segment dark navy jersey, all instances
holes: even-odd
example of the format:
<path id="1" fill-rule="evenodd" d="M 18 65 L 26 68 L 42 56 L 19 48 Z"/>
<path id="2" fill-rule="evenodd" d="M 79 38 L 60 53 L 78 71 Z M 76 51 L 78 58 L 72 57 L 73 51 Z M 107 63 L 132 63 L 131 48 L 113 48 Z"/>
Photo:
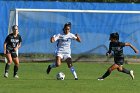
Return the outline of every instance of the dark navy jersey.
<path id="1" fill-rule="evenodd" d="M 114 53 L 114 58 L 124 57 L 123 50 L 124 45 L 125 47 L 125 43 L 121 42 L 110 42 L 109 48 L 109 52 L 110 54 L 112 50 Z"/>
<path id="2" fill-rule="evenodd" d="M 12 32 L 11 34 L 9 34 L 6 38 L 4 43 L 8 43 L 6 45 L 6 49 L 11 50 L 12 50 L 16 47 L 18 47 L 16 46 L 22 42 L 22 39 L 20 35 L 18 34 L 15 38 Z"/>

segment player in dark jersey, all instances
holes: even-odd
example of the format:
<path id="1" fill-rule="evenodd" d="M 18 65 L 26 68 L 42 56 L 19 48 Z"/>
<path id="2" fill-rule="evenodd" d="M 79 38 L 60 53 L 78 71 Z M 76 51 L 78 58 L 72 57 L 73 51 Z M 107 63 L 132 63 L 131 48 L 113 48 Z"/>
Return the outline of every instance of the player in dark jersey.
<path id="1" fill-rule="evenodd" d="M 128 43 L 120 42 L 119 39 L 119 34 L 117 33 L 111 33 L 110 36 L 109 41 L 110 39 L 109 50 L 106 54 L 108 56 L 109 56 L 113 53 L 111 53 L 113 50 L 114 56 L 114 64 L 110 67 L 108 69 L 104 75 L 101 77 L 97 79 L 99 80 L 103 80 L 108 76 L 110 75 L 112 71 L 116 69 L 120 72 L 122 72 L 128 74 L 133 78 L 131 79 L 134 79 L 133 70 L 130 70 L 130 71 L 124 68 L 123 66 L 124 60 L 123 47 L 128 46 L 129 46 L 133 49 L 135 53 L 138 53 L 139 52 L 132 44 Z"/>
<path id="2" fill-rule="evenodd" d="M 13 28 L 12 29 L 13 33 L 9 34 L 6 38 L 4 44 L 4 53 L 6 57 L 7 61 L 6 65 L 5 66 L 5 70 L 4 77 L 8 78 L 8 71 L 12 62 L 13 61 L 15 65 L 14 66 L 14 72 L 13 77 L 18 78 L 19 78 L 17 74 L 19 65 L 19 61 L 17 53 L 17 50 L 20 48 L 22 40 L 21 36 L 17 33 L 20 33 L 18 31 L 18 27 L 19 26 L 15 25 L 11 27 Z"/>

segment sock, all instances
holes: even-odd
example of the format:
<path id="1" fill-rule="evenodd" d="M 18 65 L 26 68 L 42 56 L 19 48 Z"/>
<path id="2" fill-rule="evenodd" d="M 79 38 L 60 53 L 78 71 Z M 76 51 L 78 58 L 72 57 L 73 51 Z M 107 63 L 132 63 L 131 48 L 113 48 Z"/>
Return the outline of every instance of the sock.
<path id="1" fill-rule="evenodd" d="M 8 73 L 9 67 L 10 69 L 10 64 L 6 63 L 5 68 L 5 73 Z"/>
<path id="2" fill-rule="evenodd" d="M 49 66 L 52 68 L 56 68 L 56 63 L 53 63 Z"/>
<path id="3" fill-rule="evenodd" d="M 105 78 L 110 75 L 111 72 L 108 70 L 106 72 L 102 77 Z"/>
<path id="4" fill-rule="evenodd" d="M 18 70 L 18 66 L 15 65 L 14 68 L 14 77 L 16 75 Z"/>
<path id="5" fill-rule="evenodd" d="M 124 68 L 123 69 L 121 72 L 128 74 L 130 74 L 130 71 Z"/>
<path id="6" fill-rule="evenodd" d="M 74 77 L 74 78 L 78 78 L 75 70 L 74 67 L 71 67 L 70 70 L 72 73 Z"/>

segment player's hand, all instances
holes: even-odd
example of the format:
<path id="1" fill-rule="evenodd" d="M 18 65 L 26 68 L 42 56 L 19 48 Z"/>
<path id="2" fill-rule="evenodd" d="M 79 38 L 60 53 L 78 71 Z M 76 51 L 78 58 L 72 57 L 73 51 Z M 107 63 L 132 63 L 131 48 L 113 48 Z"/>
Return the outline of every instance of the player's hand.
<path id="1" fill-rule="evenodd" d="M 76 37 L 78 37 L 78 34 L 75 34 Z"/>
<path id="2" fill-rule="evenodd" d="M 17 46 L 15 49 L 14 47 L 14 51 L 17 51 L 18 50 Z"/>
<path id="3" fill-rule="evenodd" d="M 137 50 L 133 51 L 138 54 L 140 52 Z"/>
<path id="4" fill-rule="evenodd" d="M 77 34 L 74 35 L 78 38 L 76 40 L 79 42 L 81 42 L 80 36 Z"/>
<path id="5" fill-rule="evenodd" d="M 77 34 L 74 35 L 78 38 L 79 38 L 81 37 Z"/>
<path id="6" fill-rule="evenodd" d="M 4 54 L 6 54 L 6 50 L 4 50 Z"/>
<path id="7" fill-rule="evenodd" d="M 108 53 L 107 51 L 106 56 L 110 57 L 112 54 L 113 53 Z"/>

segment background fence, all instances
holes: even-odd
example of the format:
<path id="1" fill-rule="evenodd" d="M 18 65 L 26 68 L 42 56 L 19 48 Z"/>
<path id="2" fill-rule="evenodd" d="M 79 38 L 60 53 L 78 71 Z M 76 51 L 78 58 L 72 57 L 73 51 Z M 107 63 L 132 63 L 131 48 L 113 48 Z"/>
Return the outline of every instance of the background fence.
<path id="1" fill-rule="evenodd" d="M 72 28 L 71 32 L 73 33 L 77 33 L 81 36 L 82 42 L 83 43 L 72 42 L 72 54 L 85 55 L 89 54 L 92 55 L 103 55 L 106 53 L 109 42 L 109 34 L 113 32 L 119 32 L 120 36 L 120 40 L 124 42 L 129 42 L 131 43 L 139 49 L 140 49 L 140 41 L 139 37 L 140 33 L 139 29 L 140 21 L 140 14 L 126 14 L 118 13 L 120 14 L 108 13 L 103 13 L 105 14 L 99 13 L 61 13 L 35 12 L 20 12 L 19 15 L 19 31 L 23 39 L 22 47 L 20 48 L 19 53 L 26 54 L 32 54 L 36 53 L 43 54 L 53 54 L 55 47 L 56 43 L 52 44 L 50 42 L 50 37 L 54 34 L 62 32 L 63 25 L 67 22 L 71 22 L 72 24 Z M 4 40 L 8 33 L 8 27 L 10 10 L 12 9 L 19 8 L 27 8 L 31 9 L 35 8 L 42 9 L 70 9 L 77 10 L 75 9 L 84 10 L 118 10 L 139 11 L 140 9 L 140 8 L 139 4 L 122 4 L 100 3 L 87 3 L 57 2 L 47 2 L 35 1 L 37 2 L 29 1 L 25 2 L 25 1 L 14 2 L 10 1 L 1 1 L 0 4 L 1 7 L 0 10 L 2 12 L 0 24 L 0 35 L 1 39 L 0 46 L 0 51 L 2 54 L 3 50 L 3 44 Z M 128 48 L 125 48 L 125 54 L 128 55 L 134 55 L 134 51 Z"/>

